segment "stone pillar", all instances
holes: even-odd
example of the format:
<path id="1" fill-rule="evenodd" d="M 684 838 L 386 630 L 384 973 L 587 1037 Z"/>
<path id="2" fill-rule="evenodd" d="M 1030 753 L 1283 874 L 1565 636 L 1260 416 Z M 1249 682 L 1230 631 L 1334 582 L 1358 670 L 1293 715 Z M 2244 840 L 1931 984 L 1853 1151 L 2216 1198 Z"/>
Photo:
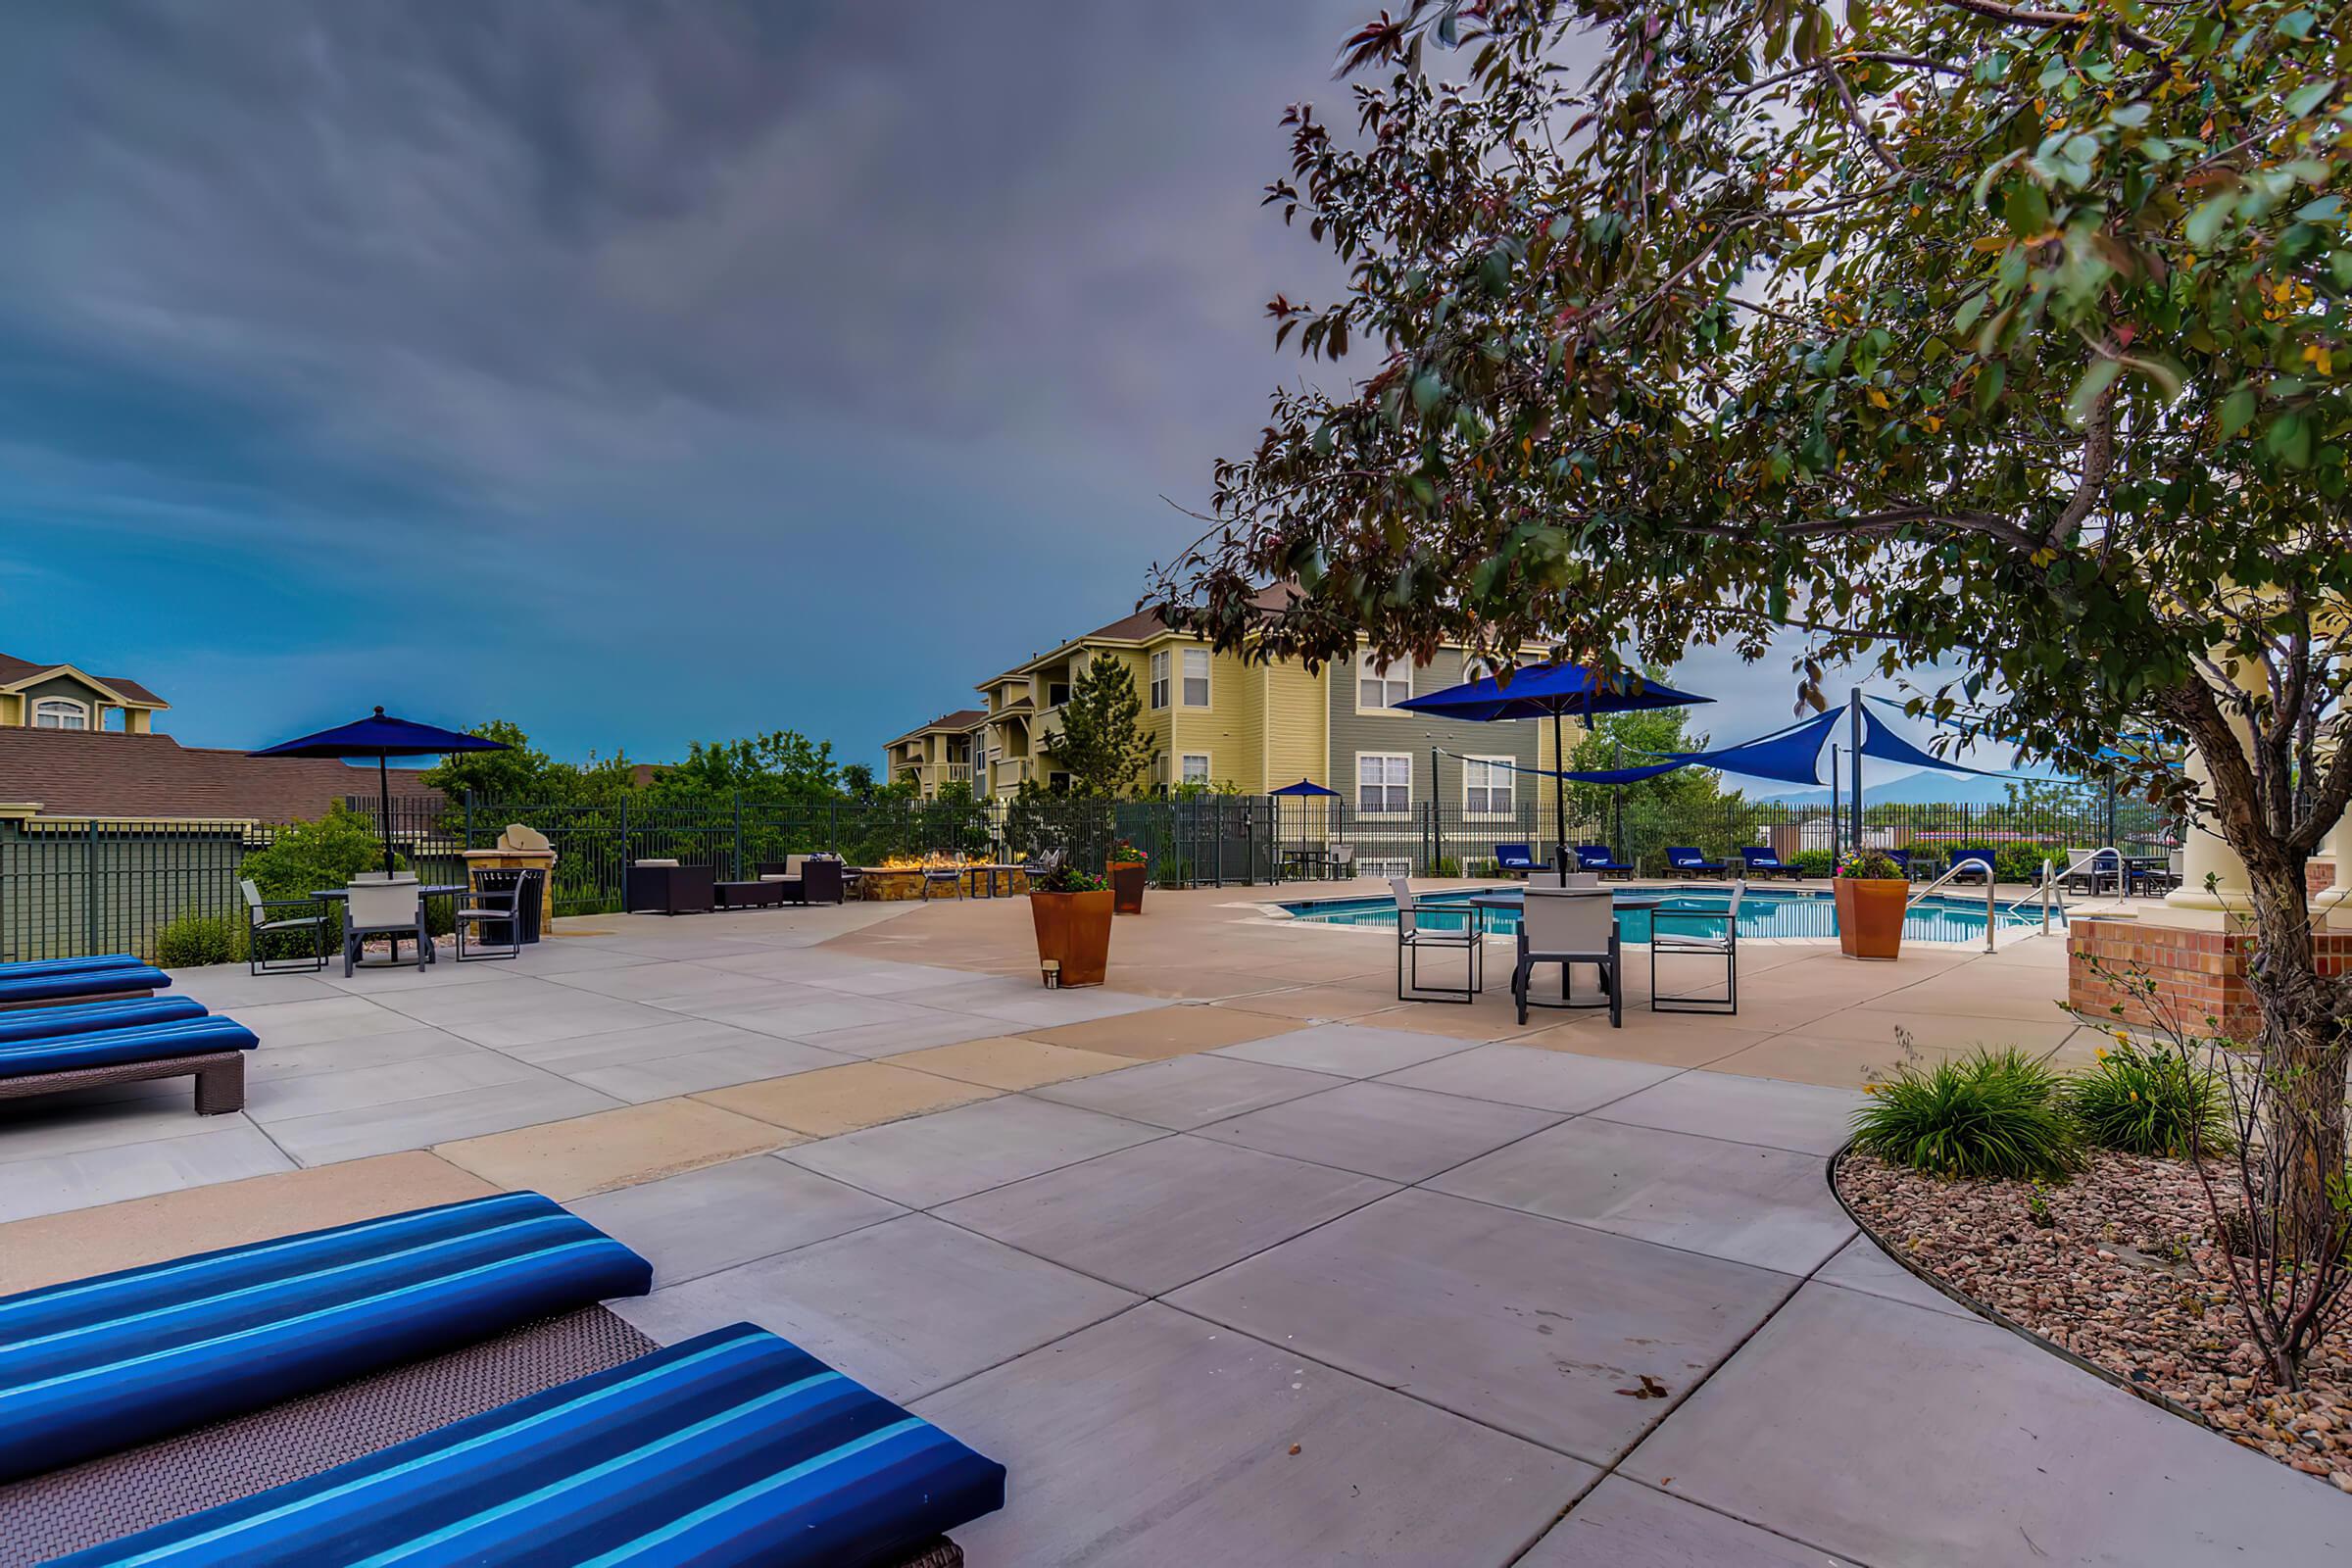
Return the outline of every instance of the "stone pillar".
<path id="1" fill-rule="evenodd" d="M 2183 844 L 2183 873 L 2180 887 L 2166 896 L 2166 924 L 2217 925 L 2224 923 L 2224 910 L 2242 916 L 2251 910 L 2249 880 L 2243 862 L 2210 821 L 2209 812 L 2194 810 Z M 2183 757 L 2184 773 L 2203 791 L 2210 786 L 2210 774 L 2200 754 L 2192 746 Z M 2232 713 L 2229 715 L 2230 728 L 2248 755 L 2252 749 L 2251 719 Z M 2240 683 L 2261 678 L 2256 665 L 2252 674 L 2240 673 Z"/>
<path id="2" fill-rule="evenodd" d="M 2314 918 L 2323 918 L 2328 928 L 2339 930 L 2352 929 L 2352 812 L 2347 812 L 2335 825 L 2323 843 L 2322 853 L 2332 859 L 2332 885 L 2311 896 L 2310 905 Z"/>

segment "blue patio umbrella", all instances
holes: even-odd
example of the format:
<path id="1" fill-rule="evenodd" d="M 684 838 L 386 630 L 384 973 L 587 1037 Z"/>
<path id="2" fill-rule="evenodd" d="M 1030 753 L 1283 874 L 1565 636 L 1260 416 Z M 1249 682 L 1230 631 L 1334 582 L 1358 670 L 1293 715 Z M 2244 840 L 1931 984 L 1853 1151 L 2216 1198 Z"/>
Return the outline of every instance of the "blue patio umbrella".
<path id="1" fill-rule="evenodd" d="M 506 743 L 390 716 L 378 705 L 369 717 L 247 754 L 255 758 L 294 757 L 346 759 L 375 758 L 379 764 L 379 824 L 383 839 L 385 874 L 395 869 L 389 823 L 388 759 L 511 749 Z"/>
<path id="2" fill-rule="evenodd" d="M 1281 787 L 1270 792 L 1276 796 L 1306 797 L 1338 797 L 1339 792 L 1303 778 L 1297 783 Z"/>
<path id="3" fill-rule="evenodd" d="M 1552 720 L 1555 755 L 1555 854 L 1564 870 L 1569 858 L 1565 840 L 1565 779 L 1567 761 L 1561 725 L 1562 716 L 1577 716 L 1587 721 L 1598 713 L 1684 707 L 1712 702 L 1711 698 L 1683 693 L 1632 671 L 1599 671 L 1576 663 L 1556 662 L 1508 670 L 1508 681 L 1489 676 L 1400 703 L 1399 708 L 1440 717 L 1478 722 L 1548 717 Z"/>

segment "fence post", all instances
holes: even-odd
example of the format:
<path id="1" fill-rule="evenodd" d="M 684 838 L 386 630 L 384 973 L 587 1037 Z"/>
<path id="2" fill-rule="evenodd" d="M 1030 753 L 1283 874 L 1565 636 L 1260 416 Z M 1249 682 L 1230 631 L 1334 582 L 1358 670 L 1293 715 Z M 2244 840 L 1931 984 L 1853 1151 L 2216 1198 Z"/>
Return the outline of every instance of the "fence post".
<path id="1" fill-rule="evenodd" d="M 828 803 L 828 819 L 827 850 L 828 854 L 838 854 L 838 802 Z"/>
<path id="2" fill-rule="evenodd" d="M 631 858 L 629 852 L 630 844 L 628 818 L 628 796 L 624 791 L 619 800 L 618 826 L 618 869 L 622 890 L 621 900 L 625 913 L 629 899 L 627 888 L 627 878 Z"/>
<path id="3" fill-rule="evenodd" d="M 465 793 L 463 806 L 464 813 L 464 843 L 462 847 L 466 849 L 472 849 L 472 825 L 474 806 L 474 791 L 469 787 Z"/>
<path id="4" fill-rule="evenodd" d="M 83 899 L 85 910 L 86 944 L 85 956 L 96 956 L 102 951 L 97 856 L 98 831 L 95 815 L 85 819 L 85 856 Z"/>
<path id="5" fill-rule="evenodd" d="M 733 794 L 733 851 L 732 855 L 733 880 L 743 881 L 743 846 L 742 796 L 739 788 Z"/>

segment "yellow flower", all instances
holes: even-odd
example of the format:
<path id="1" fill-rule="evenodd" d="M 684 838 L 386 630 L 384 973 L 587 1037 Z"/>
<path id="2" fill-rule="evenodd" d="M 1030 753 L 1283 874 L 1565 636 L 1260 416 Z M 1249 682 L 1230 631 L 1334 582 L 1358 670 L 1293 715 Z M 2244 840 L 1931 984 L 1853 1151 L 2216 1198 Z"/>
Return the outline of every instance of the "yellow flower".
<path id="1" fill-rule="evenodd" d="M 2094 1053 L 2095 1057 L 2102 1061 L 2106 1059 L 2109 1054 L 2105 1048 L 2097 1048 Z"/>

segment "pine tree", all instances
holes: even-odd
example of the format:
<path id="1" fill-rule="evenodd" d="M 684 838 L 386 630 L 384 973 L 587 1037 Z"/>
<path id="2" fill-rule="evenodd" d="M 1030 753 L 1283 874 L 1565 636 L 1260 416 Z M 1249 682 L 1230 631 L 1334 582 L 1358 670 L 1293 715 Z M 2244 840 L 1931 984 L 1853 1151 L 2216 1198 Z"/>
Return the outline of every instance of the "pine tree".
<path id="1" fill-rule="evenodd" d="M 1071 793 L 1093 797 L 1117 798 L 1138 794 L 1156 756 L 1156 746 L 1142 727 L 1143 707 L 1127 667 L 1109 655 L 1099 655 L 1077 675 L 1061 714 L 1061 728 L 1048 734 L 1043 746 L 1069 774 Z"/>

